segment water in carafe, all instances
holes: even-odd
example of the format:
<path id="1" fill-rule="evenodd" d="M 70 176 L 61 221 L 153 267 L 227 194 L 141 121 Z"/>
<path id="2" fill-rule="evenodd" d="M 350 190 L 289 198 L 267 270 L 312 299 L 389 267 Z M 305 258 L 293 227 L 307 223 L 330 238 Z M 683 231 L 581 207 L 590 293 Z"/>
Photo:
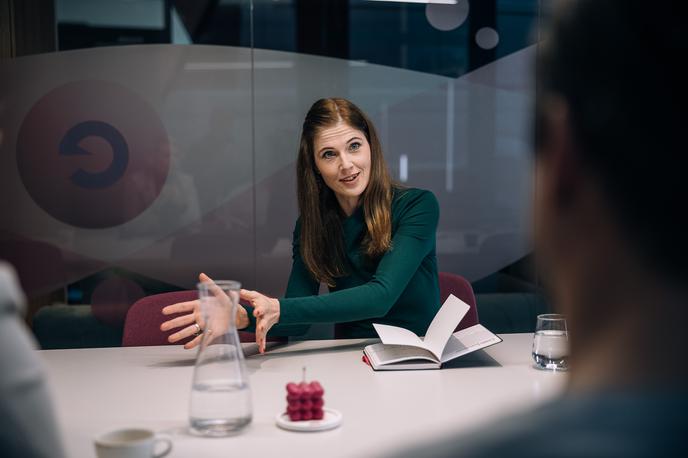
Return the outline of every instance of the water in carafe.
<path id="1" fill-rule="evenodd" d="M 190 423 L 193 434 L 209 436 L 224 436 L 234 434 L 246 427 L 252 421 L 252 405 L 251 392 L 244 362 L 244 358 L 235 323 L 236 312 L 238 305 L 240 283 L 231 281 L 199 282 L 199 298 L 201 305 L 203 332 L 197 355 L 193 378 L 190 403 Z"/>

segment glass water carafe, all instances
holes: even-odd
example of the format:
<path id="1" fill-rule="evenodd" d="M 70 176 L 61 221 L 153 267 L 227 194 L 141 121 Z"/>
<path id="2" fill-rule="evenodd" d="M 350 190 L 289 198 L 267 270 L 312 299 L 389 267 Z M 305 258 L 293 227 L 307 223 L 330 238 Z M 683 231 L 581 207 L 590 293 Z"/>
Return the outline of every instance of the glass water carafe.
<path id="1" fill-rule="evenodd" d="M 198 321 L 203 333 L 198 348 L 193 377 L 190 404 L 190 425 L 193 433 L 206 436 L 226 436 L 237 432 L 247 426 L 252 420 L 252 408 L 251 393 L 245 366 L 243 352 L 237 332 L 235 320 L 239 299 L 240 282 L 232 281 L 210 281 L 198 283 L 201 317 Z"/>

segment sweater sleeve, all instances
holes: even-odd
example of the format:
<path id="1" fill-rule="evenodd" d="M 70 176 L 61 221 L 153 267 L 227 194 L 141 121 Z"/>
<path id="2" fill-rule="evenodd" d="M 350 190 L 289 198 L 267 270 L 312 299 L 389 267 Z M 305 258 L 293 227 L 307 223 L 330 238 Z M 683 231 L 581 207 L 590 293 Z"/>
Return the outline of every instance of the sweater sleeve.
<path id="1" fill-rule="evenodd" d="M 398 224 L 392 240 L 392 247 L 382 258 L 372 279 L 363 285 L 318 296 L 314 295 L 303 297 L 285 297 L 280 299 L 280 324 L 305 324 L 325 322 L 347 322 L 381 317 L 387 314 L 404 290 L 424 259 L 434 247 L 439 214 L 439 205 L 434 195 L 428 191 L 418 193 L 407 193 L 399 198 L 397 212 Z"/>

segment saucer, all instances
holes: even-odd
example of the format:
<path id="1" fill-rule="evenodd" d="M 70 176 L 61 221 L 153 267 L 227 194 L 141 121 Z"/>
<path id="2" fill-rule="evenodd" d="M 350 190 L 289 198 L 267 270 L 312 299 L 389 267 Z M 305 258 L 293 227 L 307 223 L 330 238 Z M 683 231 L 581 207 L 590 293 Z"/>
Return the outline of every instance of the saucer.
<path id="1" fill-rule="evenodd" d="M 281 413 L 276 416 L 276 424 L 281 428 L 286 430 L 295 431 L 308 432 L 323 431 L 333 429 L 341 425 L 343 417 L 343 415 L 337 410 L 329 408 L 323 408 L 324 418 L 319 420 L 291 421 L 287 413 Z"/>

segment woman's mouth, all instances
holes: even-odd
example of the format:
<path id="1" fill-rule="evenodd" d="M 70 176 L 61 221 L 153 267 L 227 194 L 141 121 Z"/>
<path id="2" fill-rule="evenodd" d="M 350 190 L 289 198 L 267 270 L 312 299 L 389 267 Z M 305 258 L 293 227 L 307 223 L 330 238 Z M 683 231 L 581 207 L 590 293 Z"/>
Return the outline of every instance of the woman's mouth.
<path id="1" fill-rule="evenodd" d="M 350 184 L 354 183 L 356 179 L 357 179 L 361 172 L 359 172 L 354 174 L 353 174 L 343 178 L 339 180 L 341 182 L 345 184 Z"/>

